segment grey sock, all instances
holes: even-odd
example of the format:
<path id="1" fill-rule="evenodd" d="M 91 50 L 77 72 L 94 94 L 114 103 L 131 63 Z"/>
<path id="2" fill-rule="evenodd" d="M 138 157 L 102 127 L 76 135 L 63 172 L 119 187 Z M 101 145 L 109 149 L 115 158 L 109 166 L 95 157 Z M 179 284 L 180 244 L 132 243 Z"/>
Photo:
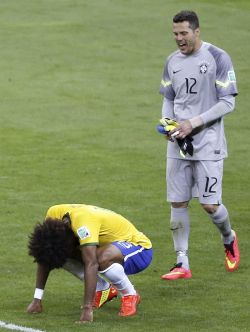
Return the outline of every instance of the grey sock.
<path id="1" fill-rule="evenodd" d="M 176 252 L 177 256 L 177 264 L 180 263 L 182 263 L 182 268 L 189 270 L 189 264 L 188 253 L 186 250 L 185 252 L 181 251 L 178 251 Z"/>
<path id="2" fill-rule="evenodd" d="M 188 243 L 190 227 L 190 221 L 189 219 L 188 208 L 175 208 L 171 207 L 171 215 L 170 228 L 171 228 L 174 245 L 174 248 L 176 252 L 177 256 L 177 263 L 182 263 L 182 267 L 186 269 L 189 269 L 188 253 Z"/>
<path id="3" fill-rule="evenodd" d="M 223 204 L 221 204 L 215 213 L 210 215 L 211 218 L 214 224 L 215 224 L 222 236 L 222 241 L 223 239 L 224 244 L 229 244 L 234 240 L 234 236 L 232 230 L 228 212 L 226 208 Z"/>

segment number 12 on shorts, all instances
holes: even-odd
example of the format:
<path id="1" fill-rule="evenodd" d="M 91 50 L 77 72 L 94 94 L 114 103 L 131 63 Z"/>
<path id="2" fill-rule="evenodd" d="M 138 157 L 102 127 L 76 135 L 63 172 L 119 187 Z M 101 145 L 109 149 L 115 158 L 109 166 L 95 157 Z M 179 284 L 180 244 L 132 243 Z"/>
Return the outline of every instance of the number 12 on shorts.
<path id="1" fill-rule="evenodd" d="M 214 186 L 216 185 L 218 181 L 216 177 L 207 177 L 206 175 L 206 180 L 204 193 L 203 197 L 208 197 L 217 192 L 216 191 L 215 189 L 214 191 Z"/>

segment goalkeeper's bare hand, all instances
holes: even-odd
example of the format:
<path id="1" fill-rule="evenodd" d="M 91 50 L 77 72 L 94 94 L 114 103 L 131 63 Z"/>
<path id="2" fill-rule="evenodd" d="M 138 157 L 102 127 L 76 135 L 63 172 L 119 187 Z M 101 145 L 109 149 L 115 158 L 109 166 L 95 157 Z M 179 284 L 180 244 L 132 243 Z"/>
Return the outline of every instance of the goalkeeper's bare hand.
<path id="1" fill-rule="evenodd" d="M 160 125 L 156 126 L 159 133 L 164 134 L 167 139 L 172 141 L 173 142 L 176 140 L 180 148 L 180 153 L 183 158 L 184 158 L 187 153 L 191 156 L 193 156 L 193 149 L 192 138 L 187 135 L 192 132 L 192 126 L 190 121 L 189 120 L 183 121 L 179 123 L 172 119 L 167 118 L 164 118 L 160 119 Z"/>
<path id="2" fill-rule="evenodd" d="M 193 129 L 190 121 L 188 120 L 184 120 L 186 121 L 181 121 L 176 128 L 175 128 L 168 134 L 172 137 L 178 138 L 179 139 L 183 139 L 189 135 L 192 131 L 192 129 Z"/>

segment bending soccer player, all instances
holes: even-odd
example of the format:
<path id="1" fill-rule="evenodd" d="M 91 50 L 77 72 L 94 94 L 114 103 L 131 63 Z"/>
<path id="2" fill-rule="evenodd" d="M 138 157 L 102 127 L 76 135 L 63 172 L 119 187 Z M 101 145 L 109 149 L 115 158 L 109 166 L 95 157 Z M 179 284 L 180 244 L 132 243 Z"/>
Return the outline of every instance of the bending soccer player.
<path id="1" fill-rule="evenodd" d="M 120 294 L 121 300 L 120 316 L 131 316 L 135 314 L 140 300 L 140 296 L 128 278 L 128 275 L 140 272 L 150 265 L 152 258 L 152 246 L 150 241 L 143 233 L 139 232 L 131 222 L 115 212 L 94 206 L 81 204 L 64 204 L 52 206 L 48 211 L 44 222 L 35 226 L 34 230 L 30 237 L 28 246 L 30 255 L 34 257 L 34 261 L 38 263 L 34 298 L 26 310 L 30 313 L 42 313 L 42 299 L 45 285 L 51 270 L 62 267 L 84 281 L 85 288 L 82 313 L 80 317 L 79 323 L 91 322 L 93 318 L 93 306 L 98 308 L 108 301 Z"/>
<path id="2" fill-rule="evenodd" d="M 232 272 L 238 268 L 240 257 L 236 232 L 232 229 L 228 211 L 226 207 L 222 202 L 223 161 L 227 156 L 227 148 L 223 120 L 224 116 L 234 110 L 237 91 L 236 77 L 230 56 L 223 50 L 211 44 L 200 39 L 199 19 L 194 11 L 181 11 L 173 17 L 173 33 L 178 49 L 167 58 L 160 87 L 160 92 L 163 96 L 162 117 L 168 123 L 169 119 L 173 119 L 177 126 L 167 133 L 169 138 L 174 138 L 173 142 L 169 139 L 167 151 L 167 200 L 171 205 L 170 227 L 172 231 L 173 242 L 177 258 L 174 267 L 167 273 L 160 277 L 165 280 L 170 280 L 184 278 L 190 278 L 192 274 L 189 264 L 188 251 L 190 223 L 188 205 L 192 197 L 198 197 L 200 203 L 220 233 L 225 252 L 225 263 L 227 271 Z M 191 153 L 187 153 L 184 157 L 179 153 L 179 147 L 174 140 L 183 140 L 190 137 L 192 146 Z"/>

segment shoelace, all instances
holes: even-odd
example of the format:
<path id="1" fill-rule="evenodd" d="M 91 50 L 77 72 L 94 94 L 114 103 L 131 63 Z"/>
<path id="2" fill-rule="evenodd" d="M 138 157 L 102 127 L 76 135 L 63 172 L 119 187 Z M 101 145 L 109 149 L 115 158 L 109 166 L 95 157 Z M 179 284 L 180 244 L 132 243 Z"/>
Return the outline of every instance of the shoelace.
<path id="1" fill-rule="evenodd" d="M 131 303 L 131 296 L 126 296 L 122 298 L 123 305 L 124 303 L 127 307 L 128 304 L 130 307 Z"/>
<path id="2" fill-rule="evenodd" d="M 126 312 L 126 309 L 130 309 L 132 308 L 134 304 L 132 300 L 131 302 L 131 296 L 126 296 L 122 298 L 122 304 L 121 311 L 124 312 L 123 308 L 124 309 L 125 309 Z"/>

